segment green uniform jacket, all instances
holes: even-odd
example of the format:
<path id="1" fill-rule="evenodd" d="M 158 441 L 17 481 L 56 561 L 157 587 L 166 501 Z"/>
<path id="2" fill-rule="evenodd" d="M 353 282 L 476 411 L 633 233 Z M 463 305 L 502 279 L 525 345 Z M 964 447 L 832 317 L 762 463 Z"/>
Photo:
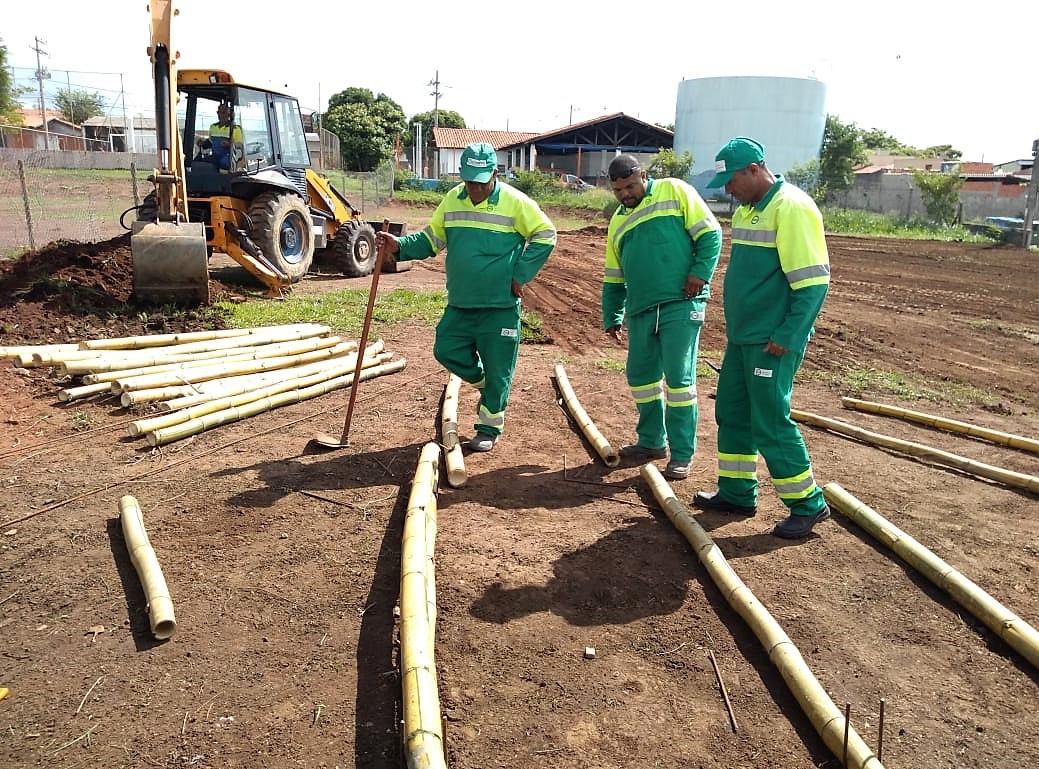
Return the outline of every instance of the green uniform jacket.
<path id="1" fill-rule="evenodd" d="M 789 350 L 803 349 L 814 330 L 813 325 L 828 291 L 830 268 L 821 215 L 815 203 L 806 193 L 779 177 L 759 204 L 741 206 L 733 213 L 731 258 L 724 280 L 724 307 L 727 341 L 736 344 L 765 344 L 770 340 Z"/>
<path id="2" fill-rule="evenodd" d="M 697 299 L 706 299 L 709 295 L 709 284 L 718 261 L 721 248 L 721 229 L 715 217 L 692 186 L 678 179 L 649 179 L 645 196 L 633 210 L 622 206 L 615 211 L 608 228 L 602 298 L 603 328 L 608 329 L 621 325 L 625 313 L 637 314 L 667 302 L 685 300 L 684 287 L 687 278 L 692 274 L 706 283 Z"/>
<path id="3" fill-rule="evenodd" d="M 446 282 L 449 305 L 462 309 L 515 307 L 519 300 L 512 292 L 512 280 L 522 285 L 531 281 L 546 261 L 555 246 L 557 236 L 555 227 L 536 202 L 511 186 L 498 182 L 490 197 L 477 206 L 472 205 L 464 184 L 460 184 L 447 193 L 434 213 L 430 222 L 422 231 L 400 238 L 400 260 L 427 259 L 446 247 Z"/>

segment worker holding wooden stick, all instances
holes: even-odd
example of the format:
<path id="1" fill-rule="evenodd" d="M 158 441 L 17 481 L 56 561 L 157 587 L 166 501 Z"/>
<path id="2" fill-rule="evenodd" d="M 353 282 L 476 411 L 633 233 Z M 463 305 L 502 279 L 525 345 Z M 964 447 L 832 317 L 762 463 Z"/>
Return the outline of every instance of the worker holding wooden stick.
<path id="1" fill-rule="evenodd" d="M 472 143 L 462 152 L 460 172 L 463 182 L 447 192 L 428 225 L 419 232 L 399 238 L 388 233 L 377 232 L 386 258 L 405 260 L 430 258 L 446 248 L 447 307 L 436 329 L 433 355 L 447 370 L 481 390 L 475 432 L 468 444 L 471 451 L 491 451 L 502 432 L 520 341 L 520 316 L 522 287 L 534 278 L 556 246 L 556 228 L 536 202 L 515 188 L 497 181 L 497 153 L 489 143 Z"/>
<path id="2" fill-rule="evenodd" d="M 790 410 L 793 382 L 828 291 L 830 270 L 821 214 L 811 197 L 767 168 L 762 145 L 751 138 L 736 137 L 716 154 L 715 174 L 707 187 L 722 187 L 742 205 L 733 213 L 731 255 L 723 286 L 727 345 L 719 376 L 715 405 L 718 452 L 718 492 L 697 492 L 692 501 L 695 507 L 722 513 L 748 516 L 756 514 L 758 453 L 763 456 L 778 495 L 791 514 L 772 529 L 775 536 L 792 539 L 806 537 L 830 512 L 820 487 L 816 483 L 807 449 Z"/>

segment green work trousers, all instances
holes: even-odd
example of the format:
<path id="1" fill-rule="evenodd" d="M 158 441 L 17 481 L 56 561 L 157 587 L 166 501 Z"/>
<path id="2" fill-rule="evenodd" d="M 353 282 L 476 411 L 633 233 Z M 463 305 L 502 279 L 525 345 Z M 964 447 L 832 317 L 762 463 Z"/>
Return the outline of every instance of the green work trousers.
<path id="1" fill-rule="evenodd" d="M 437 361 L 449 371 L 481 390 L 477 420 L 474 427 L 477 431 L 497 436 L 503 432 L 504 417 L 517 360 L 520 341 L 520 307 L 501 308 L 465 309 L 448 306 L 436 328 L 433 353 Z"/>
<path id="2" fill-rule="evenodd" d="M 778 356 L 765 353 L 763 343 L 738 345 L 729 343 L 727 347 L 718 381 L 715 409 L 718 445 L 719 493 L 723 499 L 738 505 L 755 506 L 758 486 L 756 471 L 758 452 L 763 457 L 778 494 L 793 515 L 815 515 L 826 505 L 822 491 L 815 483 L 809 455 L 798 427 L 789 414 L 794 377 L 804 357 L 804 348 Z"/>
<path id="3" fill-rule="evenodd" d="M 669 302 L 627 318 L 629 337 L 626 376 L 638 410 L 637 444 L 649 448 L 669 447 L 671 461 L 689 462 L 695 453 L 698 410 L 696 387 L 696 364 L 700 332 L 703 324 L 706 300 L 696 299 Z"/>

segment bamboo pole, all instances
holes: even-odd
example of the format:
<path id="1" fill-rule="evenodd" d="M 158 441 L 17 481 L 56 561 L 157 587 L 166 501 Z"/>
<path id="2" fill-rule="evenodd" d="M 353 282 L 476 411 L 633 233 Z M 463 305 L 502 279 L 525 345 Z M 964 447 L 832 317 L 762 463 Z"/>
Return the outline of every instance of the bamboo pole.
<path id="1" fill-rule="evenodd" d="M 216 359 L 253 354 L 259 349 L 285 351 L 305 348 L 307 342 L 315 339 L 324 340 L 329 338 L 328 334 L 303 336 L 286 333 L 279 336 L 256 336 L 218 340 L 196 343 L 179 347 L 161 347 L 142 350 L 92 353 L 100 357 L 83 360 L 70 360 L 62 362 L 57 366 L 59 373 L 70 375 L 86 375 L 121 369 L 135 369 L 161 366 L 203 360 L 210 358 Z M 331 344 L 344 341 L 339 336 Z"/>
<path id="2" fill-rule="evenodd" d="M 255 346 L 226 348 L 193 352 L 160 354 L 152 355 L 147 353 L 131 356 L 104 357 L 95 361 L 79 361 L 67 362 L 58 367 L 59 374 L 83 376 L 84 383 L 92 383 L 144 373 L 239 360 L 256 359 L 303 353 L 335 346 L 347 342 L 340 336 L 324 336 L 304 339 L 260 344 Z"/>
<path id="3" fill-rule="evenodd" d="M 165 403 L 158 404 L 158 409 L 165 412 L 188 408 L 220 398 L 257 389 L 288 380 L 301 378 L 333 368 L 340 369 L 345 361 L 356 361 L 356 351 L 343 357 L 321 360 L 281 369 L 210 380 L 182 387 L 182 391 L 165 399 Z M 365 361 L 377 358 L 381 361 L 389 360 L 383 357 L 384 343 L 380 340 L 366 348 Z M 132 391 L 122 394 L 123 404 L 128 406 L 136 392 L 151 392 L 150 391 Z M 168 388 L 157 388 L 155 392 L 160 392 Z"/>
<path id="4" fill-rule="evenodd" d="M 329 333 L 330 328 L 321 324 L 309 323 L 299 323 L 234 329 L 224 329 L 166 334 L 147 335 L 116 338 L 103 338 L 80 342 L 78 346 L 82 349 L 107 350 L 120 349 L 138 349 L 148 347 L 179 345 L 202 341 L 235 337 L 246 337 L 268 333 L 275 330 L 325 328 L 324 333 Z"/>
<path id="5" fill-rule="evenodd" d="M 844 407 L 865 412 L 895 417 L 933 427 L 950 432 L 968 435 L 1009 447 L 1021 449 L 1039 454 L 1039 440 L 1029 438 L 995 430 L 961 421 L 951 419 L 893 406 L 842 396 L 841 402 Z"/>
<path id="6" fill-rule="evenodd" d="M 445 462 L 447 469 L 447 479 L 450 486 L 454 488 L 461 488 L 466 484 L 468 476 L 464 462 L 464 458 L 461 444 L 456 442 L 453 448 L 449 450 L 445 449 Z"/>
<path id="7" fill-rule="evenodd" d="M 244 419 L 282 406 L 301 402 L 352 384 L 353 373 L 315 385 L 275 395 L 248 403 L 240 407 L 231 408 L 216 412 L 179 424 L 149 432 L 146 437 L 149 444 L 154 447 L 197 434 L 212 428 Z M 366 369 L 361 372 L 362 380 L 400 371 L 406 366 L 406 360 L 400 360 Z"/>
<path id="8" fill-rule="evenodd" d="M 151 631 L 156 639 L 165 640 L 171 637 L 176 629 L 176 621 L 172 602 L 166 582 L 143 524 L 143 515 L 136 498 L 130 495 L 124 495 L 119 502 L 120 516 L 122 528 L 132 562 L 140 578 L 147 602 Z"/>
<path id="9" fill-rule="evenodd" d="M 558 363 L 555 367 L 555 376 L 564 402 L 569 412 L 577 423 L 580 430 L 608 467 L 615 467 L 619 465 L 620 458 L 617 452 L 602 435 L 579 402 L 570 384 L 563 365 Z"/>
<path id="10" fill-rule="evenodd" d="M 422 448 L 409 497 L 402 540 L 401 586 L 400 591 L 400 632 L 404 743 L 408 769 L 446 769 L 443 735 L 434 651 L 435 621 L 433 541 L 435 537 L 436 496 L 440 447 L 431 441 Z"/>
<path id="11" fill-rule="evenodd" d="M 136 420 L 128 424 L 128 432 L 131 437 L 137 437 L 159 429 L 183 423 L 221 410 L 243 406 L 254 401 L 274 396 L 288 391 L 303 389 L 351 373 L 355 364 L 350 358 L 345 359 L 348 363 L 320 371 L 298 378 L 288 379 L 225 397 L 217 398 L 186 408 L 163 413 L 156 416 Z M 388 362 L 393 354 L 386 353 L 370 358 L 365 358 L 364 367 L 370 367 Z"/>
<path id="12" fill-rule="evenodd" d="M 892 550 L 934 584 L 952 596 L 955 600 L 1022 655 L 1039 670 L 1039 632 L 988 594 L 977 585 L 917 541 L 835 483 L 828 483 L 823 488 L 827 501 Z"/>
<path id="13" fill-rule="evenodd" d="M 106 382 L 66 388 L 59 390 L 58 395 L 59 401 L 67 402 L 100 393 L 110 393 L 110 384 Z"/>
<path id="14" fill-rule="evenodd" d="M 15 367 L 26 367 L 21 361 L 27 359 L 32 366 L 32 357 L 35 352 L 67 352 L 76 349 L 77 345 L 73 343 L 66 344 L 18 345 L 0 346 L 0 359 L 14 359 L 14 363 Z"/>
<path id="15" fill-rule="evenodd" d="M 228 363 L 218 363 L 181 370 L 174 370 L 152 374 L 143 374 L 126 378 L 111 380 L 112 391 L 120 393 L 140 389 L 195 383 L 238 375 L 283 369 L 320 360 L 326 360 L 351 354 L 357 346 L 352 342 L 346 342 L 324 350 L 318 350 L 307 353 L 252 360 L 233 361 Z"/>
<path id="16" fill-rule="evenodd" d="M 640 472 L 670 520 L 686 538 L 729 604 L 744 620 L 753 631 L 816 730 L 832 753 L 839 757 L 844 755 L 847 732 L 847 767 L 854 769 L 882 769 L 881 763 L 854 729 L 848 727 L 846 720 L 814 675 L 797 649 L 781 627 L 730 566 L 721 552 L 706 532 L 676 497 L 658 469 L 651 462 L 640 467 Z"/>
<path id="17" fill-rule="evenodd" d="M 795 420 L 822 427 L 869 443 L 896 450 L 914 456 L 926 459 L 976 475 L 998 481 L 1008 485 L 1039 493 L 1039 477 L 1029 475 L 989 465 L 921 444 L 900 440 L 868 431 L 840 421 L 827 418 L 807 412 L 791 409 L 791 417 Z"/>
<path id="18" fill-rule="evenodd" d="M 459 443 L 458 434 L 457 414 L 461 381 L 457 375 L 451 374 L 445 389 L 441 413 L 441 436 L 445 450 L 450 451 Z"/>

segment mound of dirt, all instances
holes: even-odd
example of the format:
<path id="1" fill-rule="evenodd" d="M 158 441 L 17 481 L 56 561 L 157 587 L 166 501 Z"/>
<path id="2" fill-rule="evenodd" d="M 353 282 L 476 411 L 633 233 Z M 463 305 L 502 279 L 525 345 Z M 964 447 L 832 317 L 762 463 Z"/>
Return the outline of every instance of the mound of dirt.
<path id="1" fill-rule="evenodd" d="M 129 233 L 109 240 L 96 243 L 57 241 L 10 262 L 0 262 L 0 334 L 24 344 L 41 344 L 74 341 L 89 337 L 139 335 L 149 333 L 168 333 L 224 327 L 219 314 L 210 309 L 170 312 L 165 308 L 135 304 L 133 296 L 133 271 Z M 210 296 L 234 301 L 241 298 L 241 290 L 210 279 Z"/>

